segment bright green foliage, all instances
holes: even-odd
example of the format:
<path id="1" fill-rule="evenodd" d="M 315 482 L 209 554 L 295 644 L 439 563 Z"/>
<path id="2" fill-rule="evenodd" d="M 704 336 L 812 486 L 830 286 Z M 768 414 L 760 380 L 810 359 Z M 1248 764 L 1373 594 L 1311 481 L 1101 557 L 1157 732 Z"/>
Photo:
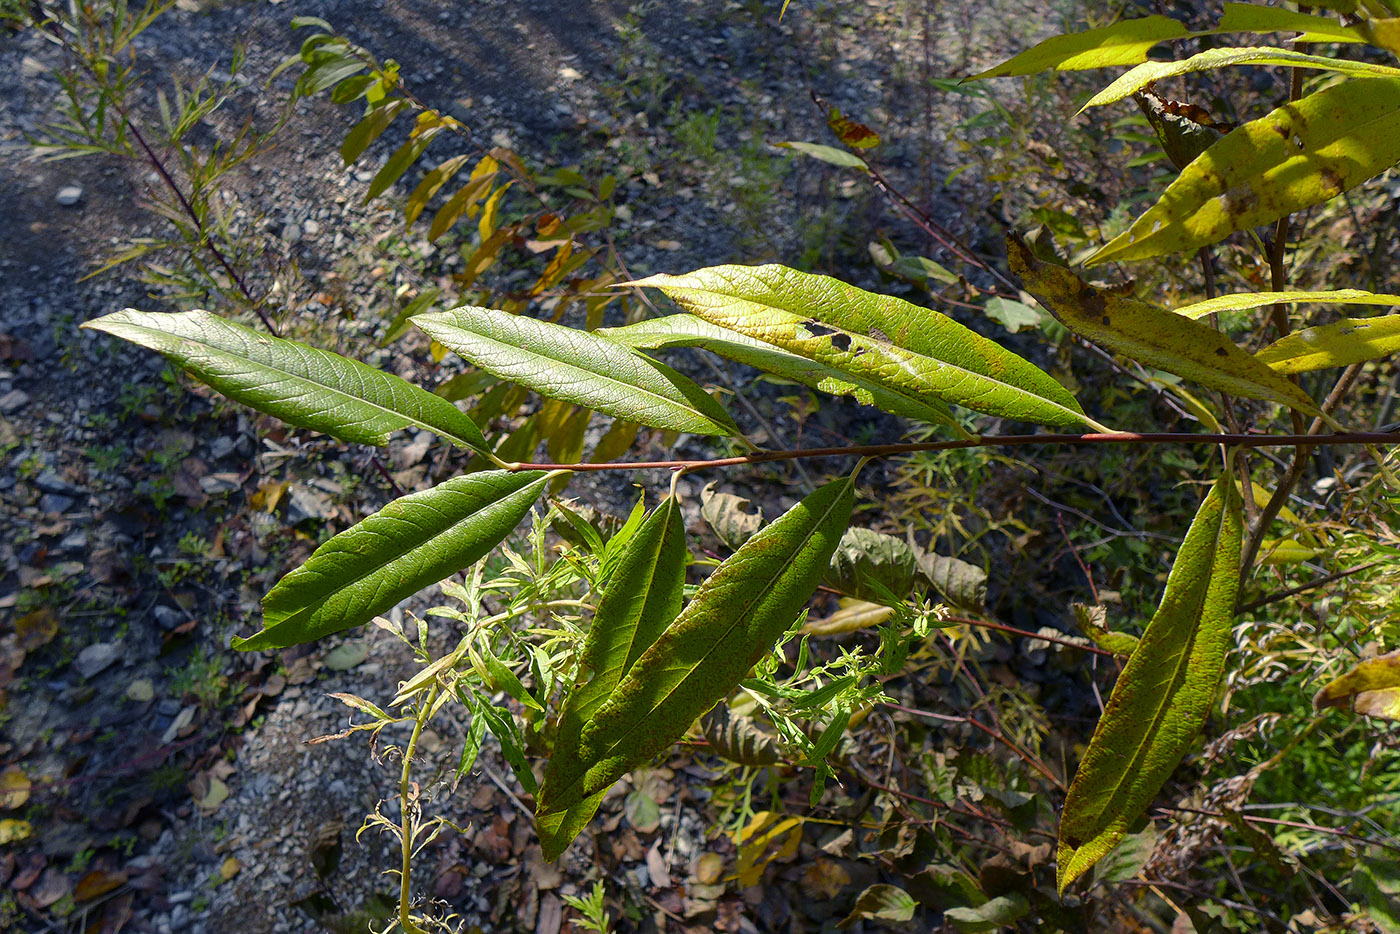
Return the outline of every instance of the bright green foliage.
<path id="1" fill-rule="evenodd" d="M 1248 398 L 1273 400 L 1308 414 L 1318 414 L 1318 408 L 1302 390 L 1255 359 L 1219 331 L 1154 306 L 1090 286 L 1066 268 L 1038 260 L 1019 239 L 1008 239 L 1010 268 L 1022 278 L 1025 285 L 1068 329 L 1134 359 L 1221 391 Z"/>
<path id="2" fill-rule="evenodd" d="M 1349 365 L 1387 357 L 1400 350 L 1400 316 L 1391 315 L 1364 319 L 1346 319 L 1294 332 L 1259 351 L 1255 358 L 1281 374 L 1293 374 Z"/>
<path id="3" fill-rule="evenodd" d="M 625 327 L 600 329 L 599 334 L 624 345 L 637 348 L 699 347 L 726 358 L 834 395 L 848 395 L 867 405 L 874 405 L 888 412 L 932 424 L 957 425 L 947 405 L 937 400 L 905 393 L 872 381 L 863 380 L 848 372 L 712 323 L 703 318 L 686 314 L 649 319 Z"/>
<path id="4" fill-rule="evenodd" d="M 435 339 L 479 368 L 533 389 L 548 397 L 586 406 L 611 415 L 657 427 L 710 435 L 739 434 L 737 427 L 715 400 L 682 374 L 613 342 L 576 329 L 489 309 L 464 306 L 447 311 L 417 316 L 412 321 Z"/>
<path id="5" fill-rule="evenodd" d="M 272 337 L 205 311 L 160 314 L 128 309 L 83 324 L 162 353 L 166 358 L 229 397 L 295 425 L 321 431 L 345 441 L 383 446 L 393 431 L 412 426 L 427 428 L 461 446 L 485 451 L 486 442 L 476 424 L 452 404 L 400 378 L 333 353 L 288 340 Z"/>
<path id="6" fill-rule="evenodd" d="M 952 403 L 992 415 L 1052 425 L 1092 424 L 1071 394 L 1041 369 L 940 313 L 893 297 L 873 294 L 828 277 L 808 274 L 777 265 L 709 267 L 683 276 L 656 275 L 635 284 L 657 287 L 695 315 L 715 324 L 822 363 L 889 390 L 913 397 Z"/>
<path id="7" fill-rule="evenodd" d="M 1307 302 L 1396 306 L 1400 305 L 1400 295 L 1384 294 L 1352 289 L 1320 291 L 1293 291 L 1242 293 L 1225 295 L 1171 309 L 1172 313 L 1188 318 L 1197 319 L 1219 312 L 1247 310 L 1282 303 Z"/>
<path id="8" fill-rule="evenodd" d="M 1155 15 L 1142 18 L 1124 20 L 1114 25 L 1074 34 L 1053 37 L 1001 64 L 973 76 L 971 80 L 1009 76 L 1030 75 L 1050 69 L 1068 71 L 1137 64 L 1146 60 L 1148 51 L 1162 41 L 1187 37 L 1192 35 L 1182 23 L 1164 16 Z"/>
<path id="9" fill-rule="evenodd" d="M 1058 885 L 1061 891 L 1113 848 L 1151 801 L 1192 744 L 1211 709 L 1223 671 L 1239 585 L 1242 532 L 1241 506 L 1230 470 L 1215 482 L 1195 517 L 1173 565 L 1161 603 L 1118 680 L 1068 792 L 1059 830 Z"/>
<path id="10" fill-rule="evenodd" d="M 745 543 L 710 576 L 673 624 L 645 651 L 582 730 L 578 750 L 556 749 L 555 755 L 574 760 L 560 770 L 558 783 L 542 791 L 541 811 L 564 810 L 604 790 L 624 774 L 668 748 L 694 720 L 727 695 L 791 625 L 816 588 L 847 525 L 852 504 L 853 482 L 848 477 L 820 488 Z"/>
<path id="11" fill-rule="evenodd" d="M 1144 259 L 1193 249 L 1219 240 L 1234 231 L 1260 226 L 1296 211 L 1325 202 L 1400 162 L 1400 78 L 1359 78 L 1328 87 L 1238 128 L 1223 137 L 1180 173 L 1153 207 L 1138 218 L 1129 229 L 1086 259 L 1085 265 Z"/>
<path id="12" fill-rule="evenodd" d="M 283 647 L 311 641 L 364 623 L 427 586 L 469 566 L 490 551 L 512 531 L 542 493 L 552 474 L 548 473 L 491 471 L 455 478 L 426 491 L 402 497 L 319 547 L 303 565 L 287 575 L 263 598 L 264 628 L 252 637 L 234 640 L 234 647 L 245 651 Z"/>

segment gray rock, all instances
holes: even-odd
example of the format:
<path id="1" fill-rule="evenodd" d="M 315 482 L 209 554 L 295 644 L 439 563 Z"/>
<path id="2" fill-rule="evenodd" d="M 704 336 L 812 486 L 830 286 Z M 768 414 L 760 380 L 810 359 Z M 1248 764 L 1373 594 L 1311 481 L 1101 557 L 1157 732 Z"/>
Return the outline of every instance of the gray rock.
<path id="1" fill-rule="evenodd" d="M 0 413 L 10 414 L 27 405 L 30 400 L 30 396 L 26 393 L 18 389 L 14 389 L 0 397 Z"/>
<path id="2" fill-rule="evenodd" d="M 76 500 L 72 497 L 60 494 L 46 493 L 41 497 L 39 505 L 41 511 L 47 513 L 64 513 L 73 506 Z"/>
<path id="3" fill-rule="evenodd" d="M 152 614 L 163 629 L 172 630 L 183 623 L 185 619 L 179 611 L 171 607 L 163 605 L 156 605 L 152 610 Z"/>
<path id="4" fill-rule="evenodd" d="M 73 663 L 75 668 L 83 678 L 90 679 L 110 667 L 120 659 L 122 652 L 122 645 L 118 643 L 94 643 L 81 650 Z"/>
<path id="5" fill-rule="evenodd" d="M 164 716 L 172 717 L 179 713 L 182 707 L 181 701 L 177 698 L 164 698 L 157 704 L 157 708 L 158 713 Z"/>
<path id="6" fill-rule="evenodd" d="M 288 223 L 282 228 L 281 235 L 282 240 L 290 245 L 299 242 L 303 236 L 303 232 L 300 226 L 294 223 Z"/>
<path id="7" fill-rule="evenodd" d="M 83 194 L 83 190 L 80 185 L 72 184 L 61 187 L 56 195 L 56 199 L 57 203 L 63 206 L 75 206 L 82 200 Z"/>
<path id="8" fill-rule="evenodd" d="M 63 481 L 54 469 L 46 469 L 39 473 L 32 481 L 35 486 L 44 493 L 71 494 L 77 492 L 74 487 Z"/>
<path id="9" fill-rule="evenodd" d="M 318 235 L 321 231 L 321 225 L 315 219 L 308 219 L 302 226 L 306 236 L 311 237 Z"/>

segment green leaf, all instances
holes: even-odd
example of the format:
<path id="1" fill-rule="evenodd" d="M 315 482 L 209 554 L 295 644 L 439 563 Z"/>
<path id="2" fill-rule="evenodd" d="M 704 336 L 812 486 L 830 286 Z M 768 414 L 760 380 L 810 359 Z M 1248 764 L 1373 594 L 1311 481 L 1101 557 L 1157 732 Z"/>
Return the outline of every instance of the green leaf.
<path id="1" fill-rule="evenodd" d="M 410 101 L 403 99 L 397 99 L 372 108 L 347 135 L 340 150 L 344 164 L 348 166 L 358 160 L 368 146 L 386 130 L 399 115 L 412 106 Z"/>
<path id="2" fill-rule="evenodd" d="M 678 500 L 668 497 L 628 540 L 618 565 L 605 586 L 579 661 L 579 670 L 588 678 L 574 687 L 566 697 L 559 716 L 555 746 L 546 769 L 544 787 L 536 815 L 545 860 L 555 860 L 593 816 L 606 788 L 566 808 L 546 808 L 556 786 L 578 781 L 587 767 L 580 757 L 580 737 L 584 728 L 639 658 L 677 616 L 681 609 L 687 556 L 684 521 Z"/>
<path id="3" fill-rule="evenodd" d="M 546 397 L 582 405 L 613 416 L 661 428 L 710 435 L 739 435 L 737 427 L 717 402 L 687 378 L 673 370 L 606 339 L 580 330 L 486 308 L 463 306 L 452 310 L 417 316 L 412 320 L 426 333 L 479 368 L 525 386 Z"/>
<path id="4" fill-rule="evenodd" d="M 1270 366 L 1275 372 L 1287 375 L 1343 366 L 1386 357 L 1400 350 L 1400 314 L 1361 319 L 1344 319 L 1328 324 L 1293 332 L 1259 351 L 1255 359 Z"/>
<path id="5" fill-rule="evenodd" d="M 1273 66 L 1327 70 L 1354 76 L 1400 76 L 1400 69 L 1377 64 L 1307 54 L 1291 50 L 1268 47 L 1237 47 L 1211 49 L 1182 60 L 1166 62 L 1145 62 L 1124 74 L 1088 101 L 1081 110 L 1117 102 L 1155 82 L 1185 74 L 1238 65 Z"/>
<path id="6" fill-rule="evenodd" d="M 1193 34 L 1180 21 L 1157 15 L 1142 18 L 1123 20 L 1111 26 L 1094 29 L 1079 33 L 1052 37 L 992 68 L 972 76 L 968 80 L 1034 74 L 1049 69 L 1067 71 L 1137 64 L 1146 60 L 1148 51 L 1162 41 L 1188 37 Z"/>
<path id="7" fill-rule="evenodd" d="M 459 445 L 483 452 L 489 449 L 479 427 L 454 405 L 400 378 L 330 352 L 293 341 L 271 337 L 204 311 L 160 315 L 128 309 L 83 324 L 154 350 L 226 396 L 299 427 L 320 431 L 345 441 L 383 446 L 392 432 L 412 425 L 430 430 Z"/>
<path id="8" fill-rule="evenodd" d="M 1392 306 L 1400 305 L 1400 295 L 1377 293 L 1352 289 L 1323 291 L 1293 291 L 1242 293 L 1230 294 L 1172 309 L 1172 313 L 1186 318 L 1197 319 L 1213 313 L 1251 309 L 1281 303 L 1308 302 Z"/>
<path id="9" fill-rule="evenodd" d="M 826 145 L 797 141 L 778 142 L 779 147 L 789 148 L 821 161 L 842 167 L 858 168 L 864 170 L 868 169 L 865 162 L 858 156 L 845 150 Z"/>
<path id="10" fill-rule="evenodd" d="M 1345 674 L 1329 682 L 1314 696 L 1314 708 L 1319 711 L 1333 707 L 1348 707 L 1354 712 L 1382 719 L 1400 720 L 1400 650 L 1361 661 Z"/>
<path id="11" fill-rule="evenodd" d="M 486 698 L 476 695 L 476 704 L 472 705 L 475 715 L 483 717 L 489 730 L 500 744 L 502 754 L 526 793 L 534 795 L 538 789 L 535 777 L 525 756 L 523 739 L 511 711 L 493 706 Z"/>
<path id="12" fill-rule="evenodd" d="M 956 558 L 930 553 L 919 554 L 919 562 L 924 574 L 944 599 L 956 607 L 967 610 L 979 611 L 984 608 L 987 585 L 987 574 L 982 568 Z"/>
<path id="13" fill-rule="evenodd" d="M 1020 239 L 1012 235 L 1007 242 L 1010 269 L 1023 280 L 1023 285 L 1071 331 L 1137 361 L 1232 395 L 1274 401 L 1310 415 L 1321 415 L 1315 404 L 1300 388 L 1259 361 L 1215 329 L 1148 304 L 1088 285 L 1068 268 L 1040 261 Z"/>
<path id="14" fill-rule="evenodd" d="M 1041 323 L 1042 315 L 1040 310 L 1024 303 L 999 297 L 994 297 L 988 300 L 983 310 L 986 315 L 1000 324 L 1010 333 L 1014 334 L 1024 329 L 1036 327 Z"/>
<path id="15" fill-rule="evenodd" d="M 907 892 L 897 886 L 885 884 L 877 884 L 868 887 L 860 893 L 850 914 L 838 924 L 844 929 L 858 920 L 867 919 L 901 923 L 911 921 L 918 903 Z"/>
<path id="16" fill-rule="evenodd" d="M 1400 78 L 1358 78 L 1336 84 L 1280 108 L 1225 135 L 1186 167 L 1154 204 L 1125 232 L 1088 257 L 1085 266 L 1114 261 L 1130 261 L 1190 250 L 1221 240 L 1231 232 L 1263 225 L 1300 209 L 1325 202 L 1393 166 L 1400 157 Z"/>
<path id="17" fill-rule="evenodd" d="M 438 239 L 458 221 L 462 215 L 475 205 L 489 191 L 497 173 L 499 164 L 492 156 L 485 156 L 474 168 L 466 184 L 456 192 L 435 214 L 428 235 L 430 241 Z"/>
<path id="18" fill-rule="evenodd" d="M 597 333 L 624 345 L 640 349 L 654 348 L 699 347 L 726 358 L 833 395 L 853 397 L 863 404 L 875 406 L 889 413 L 933 424 L 955 425 L 956 421 L 948 407 L 939 400 L 913 396 L 855 377 L 836 368 L 781 349 L 773 345 L 711 323 L 695 315 L 681 314 L 645 320 L 625 327 L 600 329 Z"/>
<path id="19" fill-rule="evenodd" d="M 780 265 L 708 267 L 683 276 L 657 275 L 633 284 L 656 287 L 692 313 L 712 323 L 830 366 L 863 381 L 918 399 L 956 403 L 989 415 L 1054 425 L 1096 424 L 1086 417 L 1071 394 L 1044 371 L 944 315 L 891 296 L 877 295 L 825 276 L 803 273 Z"/>
<path id="20" fill-rule="evenodd" d="M 1193 520 L 1170 573 L 1161 603 L 1120 675 L 1068 792 L 1059 829 L 1058 886 L 1060 892 L 1113 848 L 1148 805 L 1192 744 L 1212 707 L 1231 639 L 1230 629 L 1240 581 L 1242 523 L 1239 496 L 1228 468 L 1212 487 Z"/>
<path id="21" fill-rule="evenodd" d="M 476 643 L 468 644 L 468 654 L 476 671 L 493 691 L 502 691 L 523 705 L 542 713 L 546 712 L 539 702 L 525 687 L 517 675 L 496 656 L 489 644 L 482 640 L 479 652 Z"/>
<path id="22" fill-rule="evenodd" d="M 452 177 L 456 175 L 470 158 L 472 154 L 462 154 L 446 160 L 427 173 L 411 193 L 405 205 L 405 226 L 411 226 L 421 214 L 428 202 Z"/>
<path id="23" fill-rule="evenodd" d="M 1297 31 L 1302 34 L 1287 40 L 1296 43 L 1326 42 L 1357 43 L 1368 41 L 1358 28 L 1342 25 L 1337 20 L 1254 3 L 1228 2 L 1224 4 L 1224 13 L 1215 32 L 1223 33 L 1234 32 L 1268 33 L 1286 31 Z"/>
<path id="24" fill-rule="evenodd" d="M 487 471 L 451 479 L 429 490 L 404 496 L 321 545 L 303 565 L 283 577 L 263 599 L 264 629 L 247 639 L 234 638 L 233 647 L 242 651 L 279 648 L 310 641 L 365 623 L 424 587 L 441 580 L 483 557 L 512 531 L 541 494 L 552 473 Z"/>
<path id="25" fill-rule="evenodd" d="M 890 596 L 901 601 L 909 595 L 918 579 L 922 576 L 917 555 L 912 547 L 900 538 L 861 527 L 851 527 L 843 535 L 823 580 L 824 584 L 848 596 L 871 602 L 886 602 Z"/>
<path id="26" fill-rule="evenodd" d="M 1014 924 L 1029 913 L 1030 905 L 1026 897 L 1017 891 L 988 900 L 978 907 L 950 907 L 943 916 L 960 931 L 969 934 L 997 931 Z"/>
<path id="27" fill-rule="evenodd" d="M 562 809 L 606 789 L 622 775 L 669 748 L 696 719 L 729 694 L 754 665 L 786 631 L 814 591 L 848 522 L 853 500 L 853 479 L 843 478 L 818 489 L 756 535 L 714 571 L 674 623 L 641 656 L 582 731 L 578 761 L 583 773 L 578 780 L 550 787 L 542 800 L 548 810 Z"/>
<path id="28" fill-rule="evenodd" d="M 1075 603 L 1070 605 L 1079 627 L 1097 646 L 1107 651 L 1126 657 L 1132 656 L 1140 641 L 1139 637 L 1128 633 L 1108 629 L 1106 625 L 1106 610 L 1102 605 L 1090 606 L 1079 603 Z"/>

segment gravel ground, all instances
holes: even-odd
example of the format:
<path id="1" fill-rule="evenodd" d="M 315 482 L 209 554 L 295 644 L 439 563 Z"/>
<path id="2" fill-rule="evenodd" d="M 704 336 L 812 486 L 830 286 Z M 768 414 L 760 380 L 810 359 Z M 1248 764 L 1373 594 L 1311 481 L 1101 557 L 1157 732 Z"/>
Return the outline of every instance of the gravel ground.
<path id="1" fill-rule="evenodd" d="M 394 887 L 392 841 L 371 831 L 353 839 L 364 815 L 394 791 L 396 765 L 375 760 L 359 738 L 308 746 L 306 739 L 344 728 L 345 709 L 329 691 L 385 699 L 412 668 L 406 651 L 378 630 L 269 658 L 228 657 L 228 637 L 255 628 L 259 590 L 310 550 L 305 533 L 324 521 L 341 527 L 384 501 L 364 455 L 329 456 L 318 442 L 276 431 L 250 415 L 162 383 L 163 360 L 75 328 L 84 321 L 128 305 L 168 308 L 123 271 L 79 281 L 115 247 L 158 230 L 145 196 L 157 182 L 147 166 L 99 158 L 37 163 L 24 139 L 50 117 L 58 52 L 30 33 L 0 40 L 0 240 L 0 609 L 15 625 L 4 629 L 7 703 L 0 763 L 18 763 L 37 787 L 26 812 L 35 836 L 0 856 L 0 883 L 16 894 L 15 929 L 182 932 L 363 930 L 347 916 Z M 381 57 L 405 63 L 410 85 L 430 102 L 460 113 L 480 136 L 540 159 L 574 159 L 600 139 L 637 140 L 672 110 L 749 123 L 754 140 L 822 139 L 806 76 L 830 102 L 889 128 L 890 165 L 912 186 L 934 188 L 943 142 L 916 86 L 921 61 L 936 74 L 964 70 L 1011 14 L 1029 31 L 1038 16 L 1008 5 L 820 4 L 773 23 L 773 4 L 704 2 L 661 4 L 397 0 L 180 3 L 137 43 L 151 88 L 227 65 L 231 40 L 246 44 L 250 74 L 263 75 L 296 47 L 290 16 L 321 15 Z M 605 803 L 602 817 L 556 868 L 543 865 L 508 769 L 489 748 L 478 773 L 436 804 L 469 831 L 424 853 L 419 871 L 469 931 L 559 931 L 563 894 L 580 894 L 602 874 L 644 908 L 637 927 L 672 930 L 816 930 L 830 923 L 836 904 L 789 889 L 743 894 L 715 885 L 700 857 L 729 845 L 706 837 L 707 771 L 684 758 L 645 777 L 661 806 L 657 825 L 637 829 L 624 813 L 625 784 Z M 814 163 L 798 163 L 766 179 L 743 179 L 738 140 L 719 139 L 717 153 L 651 153 L 653 177 L 629 179 L 618 249 L 634 274 L 841 248 L 842 225 L 865 223 L 880 210 L 874 196 Z M 233 183 L 257 207 L 271 255 L 312 287 L 330 290 L 349 246 L 397 229 L 390 211 L 360 202 L 370 171 L 343 168 L 336 151 L 352 115 L 322 99 L 302 103 L 285 140 Z M 246 508 L 263 481 L 289 475 L 289 506 L 276 516 Z M 338 280 L 343 304 L 384 291 L 371 261 Z M 632 495 L 627 477 L 570 491 L 602 508 L 624 507 Z M 424 743 L 429 764 L 451 765 L 457 742 L 450 723 Z M 393 466 L 413 469 L 413 436 L 396 442 Z M 315 867 L 338 851 L 340 863 L 323 884 Z M 168 489 L 146 486 L 153 463 L 166 470 Z M 346 666 L 345 645 L 368 647 L 367 659 Z M 771 481 L 758 495 L 775 499 L 792 491 Z"/>

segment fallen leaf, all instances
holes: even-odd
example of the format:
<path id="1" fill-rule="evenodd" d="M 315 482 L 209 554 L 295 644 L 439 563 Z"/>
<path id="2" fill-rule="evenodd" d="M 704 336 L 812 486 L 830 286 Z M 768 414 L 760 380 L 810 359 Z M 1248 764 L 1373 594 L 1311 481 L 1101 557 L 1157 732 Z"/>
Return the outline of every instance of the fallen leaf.
<path id="1" fill-rule="evenodd" d="M 59 619 L 53 608 L 41 607 L 16 619 L 14 624 L 19 646 L 26 651 L 31 651 L 48 643 L 55 637 L 59 626 Z"/>
<path id="2" fill-rule="evenodd" d="M 191 791 L 195 798 L 195 803 L 206 816 L 213 814 L 229 796 L 229 790 L 226 784 L 219 778 L 205 775 L 191 784 Z"/>
<path id="3" fill-rule="evenodd" d="M 639 833 L 649 833 L 654 831 L 659 827 L 660 819 L 660 809 L 657 803 L 640 790 L 635 790 L 627 796 L 624 806 L 624 811 L 629 822 Z"/>
<path id="4" fill-rule="evenodd" d="M 719 881 L 724 868 L 724 858 L 717 853 L 707 852 L 701 856 L 697 863 L 695 871 L 695 877 L 698 882 L 705 885 L 710 885 Z"/>
<path id="5" fill-rule="evenodd" d="M 800 883 L 803 893 L 815 900 L 829 900 L 834 898 L 852 881 L 849 873 L 840 863 L 830 859 L 819 858 L 811 863 L 804 872 Z"/>
<path id="6" fill-rule="evenodd" d="M 49 867 L 42 874 L 37 882 L 26 892 L 39 908 L 47 908 L 72 892 L 72 884 L 65 874 L 54 867 Z"/>
<path id="7" fill-rule="evenodd" d="M 32 785 L 29 778 L 18 765 L 11 765 L 0 773 L 0 809 L 12 810 L 23 806 L 29 799 Z"/>
<path id="8" fill-rule="evenodd" d="M 369 644 L 362 642 L 348 642 L 336 647 L 326 654 L 322 663 L 328 668 L 334 671 L 347 671 L 356 667 L 365 661 L 369 652 Z"/>
<path id="9" fill-rule="evenodd" d="M 224 882 L 230 880 L 236 876 L 241 870 L 242 866 L 240 861 L 235 857 L 227 857 L 220 866 L 219 875 Z"/>
<path id="10" fill-rule="evenodd" d="M 32 835 L 33 827 L 28 821 L 13 819 L 2 819 L 0 823 L 0 845 L 20 841 L 26 839 Z"/>
<path id="11" fill-rule="evenodd" d="M 648 851 L 646 857 L 647 871 L 653 886 L 657 888 L 669 888 L 672 884 L 666 860 L 660 852 L 661 842 L 659 838 Z"/>
<path id="12" fill-rule="evenodd" d="M 127 880 L 126 874 L 121 872 L 109 872 L 99 869 L 95 869 L 90 871 L 81 878 L 74 889 L 73 895 L 76 901 L 85 901 L 93 899 L 112 891 L 124 884 Z"/>

